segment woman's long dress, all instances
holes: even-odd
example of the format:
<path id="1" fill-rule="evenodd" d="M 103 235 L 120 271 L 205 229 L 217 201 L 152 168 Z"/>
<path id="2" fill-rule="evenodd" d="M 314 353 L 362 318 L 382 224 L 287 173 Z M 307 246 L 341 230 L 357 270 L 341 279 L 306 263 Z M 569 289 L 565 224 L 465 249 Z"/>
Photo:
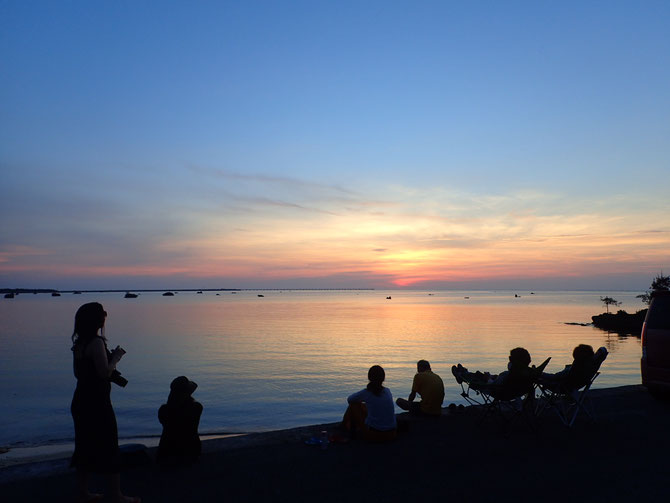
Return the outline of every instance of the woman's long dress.
<path id="1" fill-rule="evenodd" d="M 74 372 L 77 382 L 71 406 L 71 412 L 73 417 L 75 430 L 75 449 L 71 462 L 71 466 L 86 471 L 104 473 L 118 473 L 120 469 L 120 454 L 118 444 L 117 424 L 110 397 L 111 385 L 109 379 L 99 377 L 92 358 L 84 356 L 86 347 L 82 347 L 80 351 L 75 351 L 74 364 Z M 109 359 L 111 354 L 107 351 Z"/>

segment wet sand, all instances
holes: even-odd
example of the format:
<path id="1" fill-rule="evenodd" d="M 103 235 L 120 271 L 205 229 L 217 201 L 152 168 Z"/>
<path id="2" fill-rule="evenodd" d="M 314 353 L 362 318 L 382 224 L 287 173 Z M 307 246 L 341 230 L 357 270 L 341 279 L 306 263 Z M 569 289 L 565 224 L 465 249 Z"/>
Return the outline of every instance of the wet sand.
<path id="1" fill-rule="evenodd" d="M 586 416 L 579 416 L 572 430 L 564 427 L 552 412 L 548 410 L 533 431 L 522 420 L 507 428 L 492 420 L 477 425 L 480 411 L 470 406 L 462 413 L 444 413 L 440 419 L 412 418 L 403 413 L 397 417 L 409 423 L 409 431 L 402 433 L 394 443 L 372 446 L 358 441 L 331 444 L 326 450 L 305 444 L 304 440 L 324 429 L 333 431 L 337 425 L 321 425 L 205 441 L 200 462 L 196 466 L 163 472 L 152 463 L 126 469 L 121 476 L 125 493 L 142 496 L 144 502 L 228 502 L 305 501 L 316 502 L 413 500 L 417 498 L 490 502 L 641 501 L 662 500 L 666 497 L 670 450 L 670 402 L 654 400 L 640 385 L 591 391 L 597 419 L 593 424 Z M 60 459 L 0 468 L 0 491 L 3 501 L 32 501 L 71 502 L 75 494 L 75 473 L 67 468 L 67 460 Z M 93 489 L 103 490 L 102 480 L 94 479 Z"/>

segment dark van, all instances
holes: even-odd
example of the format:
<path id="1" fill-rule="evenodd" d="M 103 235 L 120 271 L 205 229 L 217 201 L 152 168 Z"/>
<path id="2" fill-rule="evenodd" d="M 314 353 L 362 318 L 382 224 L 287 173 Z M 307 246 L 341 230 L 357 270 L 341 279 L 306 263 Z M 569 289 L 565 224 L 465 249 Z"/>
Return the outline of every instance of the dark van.
<path id="1" fill-rule="evenodd" d="M 642 330 L 642 347 L 641 370 L 642 383 L 652 392 L 670 392 L 670 291 L 657 291 L 652 293 L 651 300 Z"/>

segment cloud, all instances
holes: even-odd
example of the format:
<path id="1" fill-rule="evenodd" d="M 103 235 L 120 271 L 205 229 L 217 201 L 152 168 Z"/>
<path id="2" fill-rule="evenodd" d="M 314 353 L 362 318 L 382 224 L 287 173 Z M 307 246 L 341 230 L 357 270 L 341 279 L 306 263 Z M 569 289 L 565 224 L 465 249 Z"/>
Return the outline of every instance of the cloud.
<path id="1" fill-rule="evenodd" d="M 336 213 L 329 211 L 320 209 L 320 208 L 311 207 L 296 203 L 272 199 L 265 197 L 249 197 L 241 196 L 229 193 L 225 193 L 225 197 L 228 199 L 233 200 L 253 206 L 262 206 L 295 209 L 307 212 L 330 214 L 334 215 Z"/>
<path id="2" fill-rule="evenodd" d="M 563 194 L 528 190 L 496 194 L 482 194 L 445 187 L 408 187 L 375 185 L 374 198 L 345 187 L 310 182 L 288 177 L 245 174 L 189 168 L 189 172 L 204 175 L 204 179 L 187 180 L 180 186 L 172 185 L 169 194 L 162 193 L 160 183 L 148 183 L 120 193 L 118 187 L 107 190 L 50 192 L 48 187 L 32 187 L 27 195 L 34 204 L 20 205 L 26 194 L 4 188 L 4 205 L 11 210 L 1 217 L 4 231 L 0 243 L 0 271 L 7 277 L 32 273 L 37 277 L 115 277 L 160 278 L 164 276 L 221 282 L 225 278 L 248 284 L 314 284 L 315 278 L 342 286 L 347 278 L 358 286 L 369 280 L 370 286 L 444 284 L 475 280 L 585 274 L 591 271 L 609 272 L 668 268 L 669 230 L 667 202 L 637 197 L 602 197 L 596 202 Z"/>
<path id="3" fill-rule="evenodd" d="M 215 177 L 230 180 L 245 181 L 260 184 L 280 185 L 284 190 L 290 190 L 294 188 L 333 192 L 353 195 L 355 192 L 337 185 L 331 185 L 307 181 L 292 177 L 258 174 L 248 174 L 236 172 L 215 168 L 206 168 L 190 164 L 186 168 L 194 173 L 211 177 Z"/>
<path id="4" fill-rule="evenodd" d="M 48 250 L 24 245 L 17 245 L 10 243 L 4 243 L 0 248 L 0 263 L 9 262 L 17 258 L 26 257 L 32 258 L 50 254 Z"/>

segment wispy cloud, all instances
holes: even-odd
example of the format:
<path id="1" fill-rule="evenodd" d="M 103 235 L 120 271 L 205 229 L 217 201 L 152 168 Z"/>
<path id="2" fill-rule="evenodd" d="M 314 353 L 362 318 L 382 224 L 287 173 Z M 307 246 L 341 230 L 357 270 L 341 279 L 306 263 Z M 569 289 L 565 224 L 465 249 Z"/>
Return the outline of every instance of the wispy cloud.
<path id="1" fill-rule="evenodd" d="M 330 214 L 334 215 L 335 213 L 330 211 L 293 202 L 273 199 L 267 197 L 257 196 L 245 196 L 239 195 L 226 191 L 222 191 L 218 194 L 224 201 L 223 205 L 230 207 L 230 202 L 232 201 L 241 204 L 237 206 L 237 211 L 257 211 L 259 207 L 275 207 L 293 209 L 308 212 Z"/>
<path id="2" fill-rule="evenodd" d="M 48 255 L 49 251 L 47 250 L 25 245 L 16 245 L 9 243 L 7 243 L 0 246 L 0 263 L 13 261 L 18 258 L 27 257 L 33 258 Z"/>
<path id="3" fill-rule="evenodd" d="M 0 272 L 6 275 L 18 271 L 76 277 L 153 277 L 168 276 L 254 283 L 259 277 L 280 285 L 295 280 L 339 277 L 371 282 L 371 286 L 397 285 L 406 286 L 473 279 L 576 275 L 598 270 L 626 271 L 643 268 L 661 268 L 669 262 L 670 228 L 668 202 L 627 198 L 625 206 L 619 196 L 592 201 L 544 191 L 525 191 L 485 195 L 448 187 L 410 187 L 377 185 L 373 198 L 350 188 L 310 182 L 290 177 L 244 174 L 190 167 L 188 171 L 204 179 L 190 180 L 168 198 L 137 187 L 121 199 L 116 190 L 92 195 L 71 194 L 65 199 L 53 199 L 45 189 L 32 198 L 44 203 L 4 221 L 6 231 L 0 243 Z"/>
<path id="4" fill-rule="evenodd" d="M 251 174 L 243 173 L 216 168 L 207 168 L 190 164 L 186 168 L 196 174 L 201 175 L 229 180 L 252 182 L 260 184 L 267 184 L 278 185 L 285 189 L 297 188 L 324 191 L 331 191 L 335 193 L 349 194 L 353 195 L 355 192 L 337 185 L 331 185 L 307 181 L 292 177 L 261 174 Z"/>

